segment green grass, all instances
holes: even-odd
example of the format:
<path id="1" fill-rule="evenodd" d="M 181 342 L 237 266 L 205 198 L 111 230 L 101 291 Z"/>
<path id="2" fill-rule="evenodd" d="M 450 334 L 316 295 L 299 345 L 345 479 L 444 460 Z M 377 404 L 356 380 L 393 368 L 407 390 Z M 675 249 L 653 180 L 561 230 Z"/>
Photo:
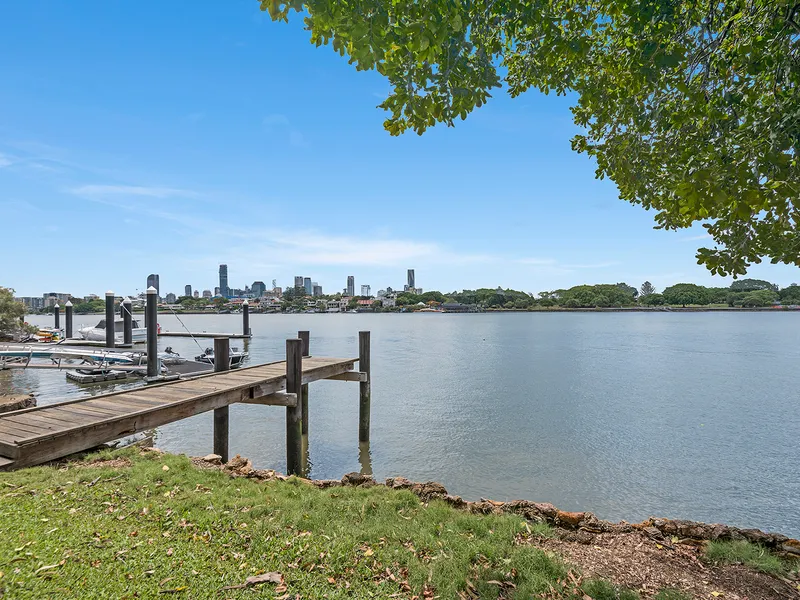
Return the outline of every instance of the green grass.
<path id="1" fill-rule="evenodd" d="M 680 590 L 669 588 L 667 588 L 660 591 L 655 595 L 653 600 L 692 600 L 692 596 L 691 596 Z"/>
<path id="2" fill-rule="evenodd" d="M 705 556 L 710 562 L 720 564 L 742 564 L 759 571 L 772 575 L 783 575 L 787 570 L 787 566 L 779 557 L 773 554 L 767 548 L 742 540 L 735 541 L 712 541 L 706 546 Z"/>
<path id="3" fill-rule="evenodd" d="M 583 592 L 592 598 L 592 600 L 640 600 L 639 592 L 618 586 L 604 580 L 594 579 L 590 579 L 583 583 L 582 588 Z"/>
<path id="4" fill-rule="evenodd" d="M 277 598 L 287 594 L 311 598 L 407 598 L 432 588 L 441 599 L 454 598 L 466 587 L 482 598 L 526 598 L 556 589 L 569 599 L 571 591 L 561 585 L 570 570 L 559 558 L 515 540 L 520 535 L 549 536 L 550 528 L 530 525 L 516 516 L 475 516 L 435 501 L 424 507 L 413 493 L 379 487 L 318 489 L 300 481 L 262 483 L 193 468 L 186 457 L 129 451 L 113 455 L 130 457 L 131 468 L 71 468 L 65 471 L 43 466 L 0 476 L 0 594 L 12 598 L 106 598 L 159 597 L 159 592 L 174 590 L 166 597 L 203 598 Z M 274 571 L 283 574 L 284 584 L 267 583 L 254 588 L 219 591 L 225 586 L 240 584 L 249 576 Z"/>

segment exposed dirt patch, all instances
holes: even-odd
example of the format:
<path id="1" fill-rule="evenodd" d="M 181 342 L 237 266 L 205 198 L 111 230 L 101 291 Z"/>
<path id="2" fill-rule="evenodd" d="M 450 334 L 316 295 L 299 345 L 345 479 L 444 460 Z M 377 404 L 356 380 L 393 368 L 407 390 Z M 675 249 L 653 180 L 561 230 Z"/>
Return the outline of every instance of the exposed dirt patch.
<path id="1" fill-rule="evenodd" d="M 767 600 L 800 598 L 800 592 L 791 584 L 739 565 L 714 566 L 701 561 L 703 550 L 700 546 L 653 539 L 642 533 L 607 533 L 593 534 L 586 531 L 571 531 L 558 529 L 558 538 L 545 539 L 537 538 L 524 541 L 564 556 L 566 561 L 579 567 L 586 576 L 605 578 L 617 584 L 639 591 L 643 598 L 650 598 L 663 588 L 677 588 L 696 598 L 730 600 Z"/>

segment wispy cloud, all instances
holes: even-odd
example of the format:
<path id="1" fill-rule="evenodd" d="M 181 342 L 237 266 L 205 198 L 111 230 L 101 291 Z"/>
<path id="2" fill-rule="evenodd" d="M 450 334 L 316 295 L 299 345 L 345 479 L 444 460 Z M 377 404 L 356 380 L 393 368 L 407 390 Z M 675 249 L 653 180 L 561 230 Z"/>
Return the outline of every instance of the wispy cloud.
<path id="1" fill-rule="evenodd" d="M 288 143 L 293 147 L 307 147 L 308 143 L 302 132 L 293 127 L 288 117 L 283 114 L 276 113 L 268 115 L 262 119 L 262 125 L 266 132 L 281 136 L 288 135 Z"/>
<path id="2" fill-rule="evenodd" d="M 288 117 L 285 115 L 276 113 L 265 116 L 262 120 L 262 124 L 267 131 L 273 131 L 278 128 L 283 127 L 289 127 L 290 123 Z"/>
<path id="3" fill-rule="evenodd" d="M 0 154 L 0 168 L 2 168 L 7 167 L 13 164 L 13 162 L 9 156 L 2 154 Z"/>
<path id="4" fill-rule="evenodd" d="M 290 144 L 295 147 L 304 147 L 308 145 L 302 133 L 295 131 L 290 131 Z"/>
<path id="5" fill-rule="evenodd" d="M 204 119 L 206 115 L 204 112 L 194 112 L 185 116 L 185 120 L 192 123 L 196 123 Z"/>
<path id="6" fill-rule="evenodd" d="M 552 266 L 557 264 L 557 261 L 555 259 L 547 258 L 539 258 L 534 257 L 530 258 L 522 258 L 515 261 L 520 264 L 539 266 Z"/>
<path id="7" fill-rule="evenodd" d="M 527 265 L 548 271 L 565 273 L 577 270 L 582 270 L 603 269 L 619 265 L 619 261 L 609 261 L 593 263 L 587 263 L 567 264 L 551 258 L 544 258 L 533 257 L 529 258 L 522 258 L 515 261 L 519 264 Z"/>
<path id="8" fill-rule="evenodd" d="M 709 239 L 713 239 L 711 235 L 707 233 L 703 234 L 690 236 L 687 236 L 679 238 L 679 241 L 697 241 Z"/>
<path id="9" fill-rule="evenodd" d="M 154 186 L 109 185 L 84 185 L 68 190 L 73 194 L 91 199 L 112 196 L 133 196 L 163 199 L 176 197 L 193 198 L 199 196 L 196 192 L 184 189 Z"/>
<path id="10" fill-rule="evenodd" d="M 565 269 L 571 270 L 592 269 L 602 269 L 620 265 L 619 261 L 607 261 L 603 262 L 584 264 L 569 264 L 561 265 Z"/>

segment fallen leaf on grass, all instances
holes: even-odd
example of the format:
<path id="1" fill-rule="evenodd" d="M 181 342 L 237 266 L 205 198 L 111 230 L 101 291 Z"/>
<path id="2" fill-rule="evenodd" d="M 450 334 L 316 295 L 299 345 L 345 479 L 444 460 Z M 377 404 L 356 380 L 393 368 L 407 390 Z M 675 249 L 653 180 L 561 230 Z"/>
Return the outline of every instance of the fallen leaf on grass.
<path id="1" fill-rule="evenodd" d="M 222 587 L 222 590 L 240 589 L 265 583 L 271 583 L 282 584 L 282 574 L 275 572 L 269 572 L 263 574 L 249 577 L 248 576 L 243 584 Z"/>
<path id="2" fill-rule="evenodd" d="M 168 465 L 163 465 L 162 468 L 163 471 L 169 471 L 170 469 Z"/>
<path id="3" fill-rule="evenodd" d="M 182 586 L 177 588 L 164 590 L 160 590 L 158 594 L 165 594 L 178 593 L 186 591 L 189 588 L 186 586 Z"/>

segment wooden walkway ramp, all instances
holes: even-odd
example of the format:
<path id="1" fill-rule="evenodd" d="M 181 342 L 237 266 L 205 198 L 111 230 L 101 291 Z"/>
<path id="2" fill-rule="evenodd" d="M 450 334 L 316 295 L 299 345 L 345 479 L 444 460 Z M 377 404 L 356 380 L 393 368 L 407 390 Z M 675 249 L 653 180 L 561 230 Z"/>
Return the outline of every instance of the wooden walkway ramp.
<path id="1" fill-rule="evenodd" d="M 20 410 L 0 415 L 0 471 L 38 464 L 97 446 L 102 443 L 236 403 L 252 403 L 293 407 L 297 406 L 297 394 L 286 393 L 287 362 L 282 361 L 211 374 L 190 379 Z M 353 370 L 358 359 L 304 357 L 302 361 L 302 384 L 324 379 L 366 381 L 363 374 Z"/>

